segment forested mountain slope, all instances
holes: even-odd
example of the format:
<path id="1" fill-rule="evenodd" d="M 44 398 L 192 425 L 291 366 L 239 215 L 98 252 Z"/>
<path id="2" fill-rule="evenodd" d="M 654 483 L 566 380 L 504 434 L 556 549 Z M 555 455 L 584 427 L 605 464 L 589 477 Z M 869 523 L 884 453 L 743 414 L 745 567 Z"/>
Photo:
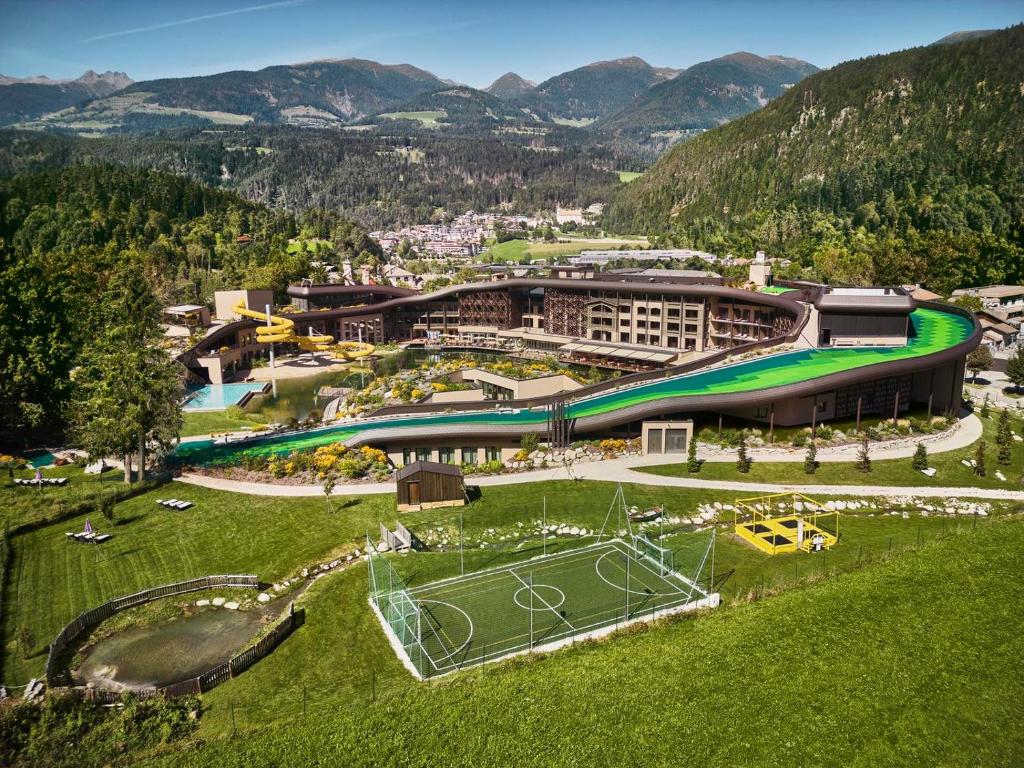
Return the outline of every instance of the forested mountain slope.
<path id="1" fill-rule="evenodd" d="M 125 73 L 108 71 L 100 74 L 90 70 L 75 80 L 52 80 L 43 76 L 28 78 L 15 78 L 0 76 L 0 125 L 4 125 L 74 106 L 94 98 L 104 97 L 129 85 L 133 82 Z"/>
<path id="2" fill-rule="evenodd" d="M 806 267 L 814 261 L 820 277 L 851 281 L 923 279 L 942 291 L 968 283 L 1024 279 L 1021 261 L 1024 161 L 1024 25 L 956 44 L 925 47 L 849 62 L 808 78 L 764 108 L 673 148 L 638 181 L 623 189 L 606 213 L 606 225 L 619 231 L 644 231 L 662 234 L 667 241 L 746 251 L 760 246 L 800 257 Z M 820 253 L 821 248 L 835 246 L 830 256 Z"/>
<path id="3" fill-rule="evenodd" d="M 776 56 L 764 57 L 749 53 L 741 52 L 695 65 L 675 78 L 654 85 L 622 110 L 597 124 L 598 128 L 628 137 L 645 144 L 663 148 L 688 134 L 712 128 L 760 108 L 802 79 L 818 71 L 817 67 L 801 60 Z"/>
<path id="4" fill-rule="evenodd" d="M 586 123 L 611 114 L 624 107 L 654 84 L 675 76 L 680 71 L 653 67 L 637 56 L 620 59 L 597 62 L 561 74 L 544 81 L 516 102 L 528 108 L 542 120 L 571 120 Z"/>

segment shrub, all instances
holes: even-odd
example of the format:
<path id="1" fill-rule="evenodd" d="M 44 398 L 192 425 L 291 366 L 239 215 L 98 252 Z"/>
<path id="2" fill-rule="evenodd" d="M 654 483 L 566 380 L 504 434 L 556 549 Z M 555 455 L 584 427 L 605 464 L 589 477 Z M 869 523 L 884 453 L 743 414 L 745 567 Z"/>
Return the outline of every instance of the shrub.
<path id="1" fill-rule="evenodd" d="M 807 474 L 814 474 L 818 467 L 818 462 L 816 459 L 816 447 L 813 441 L 808 446 L 804 462 L 804 472 Z"/>
<path id="2" fill-rule="evenodd" d="M 928 468 L 928 455 L 926 447 L 923 443 L 918 443 L 915 453 L 912 460 L 912 466 L 914 470 L 920 471 Z"/>
<path id="3" fill-rule="evenodd" d="M 690 437 L 688 448 L 687 470 L 691 473 L 696 473 L 700 471 L 701 463 L 697 456 L 696 443 L 696 439 L 692 436 Z"/>
<path id="4" fill-rule="evenodd" d="M 974 462 L 974 474 L 980 477 L 984 477 L 986 474 L 986 467 L 985 465 L 987 445 L 985 439 L 978 442 L 975 453 Z"/>
<path id="5" fill-rule="evenodd" d="M 736 466 L 738 472 L 743 473 L 749 473 L 752 464 L 752 460 L 748 452 L 745 438 L 741 436 L 739 441 Z"/>
<path id="6" fill-rule="evenodd" d="M 866 473 L 871 472 L 871 461 L 869 453 L 869 442 L 866 435 L 862 440 L 857 456 L 855 464 L 858 471 Z"/>
<path id="7" fill-rule="evenodd" d="M 527 432 L 521 436 L 520 443 L 521 450 L 528 454 L 538 449 L 540 441 L 537 432 Z"/>

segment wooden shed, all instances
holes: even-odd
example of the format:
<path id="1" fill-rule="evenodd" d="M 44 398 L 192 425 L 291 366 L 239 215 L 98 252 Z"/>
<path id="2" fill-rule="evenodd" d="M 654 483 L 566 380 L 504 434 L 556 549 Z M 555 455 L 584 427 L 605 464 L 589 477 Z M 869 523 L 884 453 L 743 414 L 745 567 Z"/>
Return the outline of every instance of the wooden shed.
<path id="1" fill-rule="evenodd" d="M 462 472 L 458 466 L 430 461 L 415 461 L 396 471 L 397 493 L 397 510 L 402 511 L 414 511 L 439 507 L 464 505 L 466 501 L 466 497 Z"/>

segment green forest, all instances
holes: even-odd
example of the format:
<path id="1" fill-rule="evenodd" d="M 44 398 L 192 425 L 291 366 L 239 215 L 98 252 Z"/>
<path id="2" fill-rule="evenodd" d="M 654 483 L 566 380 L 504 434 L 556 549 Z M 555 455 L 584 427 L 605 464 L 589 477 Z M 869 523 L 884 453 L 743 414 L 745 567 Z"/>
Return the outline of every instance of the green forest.
<path id="1" fill-rule="evenodd" d="M 608 199 L 621 184 L 615 170 L 641 169 L 625 142 L 588 143 L 582 130 L 552 126 L 530 133 L 506 133 L 488 138 L 476 133 L 435 135 L 431 129 L 419 129 L 409 121 L 390 121 L 395 125 L 357 132 L 282 126 L 231 130 L 209 133 L 199 129 L 172 131 L 143 136 L 125 134 L 86 139 L 55 133 L 0 131 L 0 177 L 82 163 L 125 163 L 186 176 L 196 182 L 228 190 L 274 208 L 297 213 L 313 208 L 336 210 L 369 230 L 426 222 L 439 210 L 457 213 L 506 206 L 525 213 L 552 207 L 558 202 L 588 204 Z"/>
<path id="2" fill-rule="evenodd" d="M 819 278 L 834 283 L 923 283 L 943 294 L 963 285 L 1024 281 L 1024 105 L 1019 84 L 1024 81 L 1024 25 L 955 45 L 931 46 L 849 62 L 809 77 L 763 109 L 674 147 L 638 181 L 623 188 L 606 212 L 606 226 L 617 231 L 644 231 L 656 235 L 660 245 L 696 246 L 717 253 L 749 254 L 758 248 L 796 261 L 786 276 Z"/>
<path id="3" fill-rule="evenodd" d="M 243 200 L 233 193 L 211 189 L 171 174 L 97 164 L 21 175 L 0 182 L 0 314 L 5 320 L 0 339 L 0 431 L 10 434 L 18 429 L 55 427 L 67 421 L 66 409 L 81 351 L 95 334 L 103 316 L 98 301 L 116 267 L 127 261 L 138 261 L 161 304 L 208 303 L 220 288 L 273 288 L 281 297 L 288 284 L 309 275 L 310 252 L 288 253 L 287 243 L 293 236 L 330 239 L 334 250 L 319 257 L 367 259 L 380 257 L 379 245 L 357 226 L 333 213 L 312 209 L 299 218 Z M 237 242 L 242 234 L 250 235 L 251 242 Z"/>

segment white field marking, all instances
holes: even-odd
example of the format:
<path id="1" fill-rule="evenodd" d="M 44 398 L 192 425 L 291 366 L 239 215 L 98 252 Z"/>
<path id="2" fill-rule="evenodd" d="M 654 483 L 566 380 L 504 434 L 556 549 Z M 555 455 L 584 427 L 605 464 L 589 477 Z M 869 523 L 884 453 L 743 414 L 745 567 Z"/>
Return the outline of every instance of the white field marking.
<path id="1" fill-rule="evenodd" d="M 483 595 L 498 593 L 497 600 L 502 593 L 509 589 L 506 577 L 511 576 L 510 572 L 502 573 L 503 580 L 490 580 L 487 586 L 482 589 L 473 589 L 477 585 L 467 576 L 467 583 L 451 585 L 445 589 L 437 592 L 431 591 L 427 593 L 431 597 L 444 597 L 449 599 L 470 600 Z M 577 571 L 589 570 L 592 560 L 592 556 L 572 563 L 567 566 L 558 563 L 558 570 L 554 572 L 559 576 L 564 576 Z M 544 568 L 540 567 L 535 573 L 544 573 Z M 554 569 L 555 565 L 549 566 L 549 571 Z"/>
<path id="2" fill-rule="evenodd" d="M 718 594 L 705 598 L 669 603 L 655 608 L 648 614 L 639 613 L 625 621 L 620 621 L 621 612 L 616 611 L 616 617 L 579 627 L 573 632 L 551 633 L 542 644 L 529 648 L 528 643 L 524 643 L 491 652 L 475 659 L 469 665 L 451 665 L 442 670 L 438 668 L 441 677 L 461 670 L 534 652 L 549 652 L 587 639 L 603 637 L 616 631 L 621 628 L 642 622 L 649 622 L 671 615 L 718 605 Z"/>
<path id="3" fill-rule="evenodd" d="M 457 606 L 442 601 L 424 599 L 418 602 L 423 603 L 431 603 L 440 605 L 444 605 L 457 611 L 463 615 L 468 623 L 469 627 L 469 633 L 464 643 L 445 656 L 445 661 L 451 662 L 452 658 L 459 653 L 469 645 L 474 635 L 474 626 L 472 620 L 466 612 Z M 421 648 L 433 667 L 438 671 L 439 667 L 435 662 L 433 658 L 423 645 L 421 637 L 420 644 Z M 447 631 L 445 635 L 447 638 Z"/>
<path id="4" fill-rule="evenodd" d="M 594 543 L 581 548 L 572 549 L 550 555 L 538 555 L 528 559 L 505 564 L 462 575 L 455 576 L 428 583 L 407 591 L 411 594 L 417 594 L 456 582 L 467 582 L 482 579 L 489 575 L 508 572 L 515 568 L 532 562 L 543 561 L 545 566 L 549 563 L 583 554 L 598 549 L 607 547 L 620 539 L 612 539 L 605 542 Z"/>
<path id="5" fill-rule="evenodd" d="M 531 590 L 535 595 L 539 597 L 538 589 L 542 588 L 546 589 L 553 590 L 560 595 L 560 601 L 550 607 L 555 610 L 565 603 L 565 594 L 561 589 L 547 584 L 534 584 L 532 588 L 528 587 L 521 588 L 514 593 L 513 600 L 519 607 L 525 610 L 531 610 L 536 611 L 541 609 L 532 608 L 520 602 L 518 597 L 521 592 Z"/>
<path id="6" fill-rule="evenodd" d="M 577 631 L 573 624 L 569 622 L 567 618 L 561 614 L 542 597 L 534 591 L 532 589 L 528 583 L 524 580 L 513 570 L 511 573 L 526 587 L 532 591 L 535 596 L 539 599 L 562 621 L 574 632 Z"/>
<path id="7" fill-rule="evenodd" d="M 619 584 L 616 584 L 609 580 L 601 573 L 600 566 L 603 559 L 612 553 L 606 553 L 595 561 L 595 572 L 600 579 L 610 586 L 620 591 L 627 592 L 638 595 L 660 597 L 668 597 L 683 594 L 683 590 L 677 589 L 673 592 L 645 592 L 625 587 Z M 624 574 L 626 573 L 625 569 L 617 563 L 611 561 L 615 567 L 619 569 Z M 674 586 L 667 581 L 664 583 Z"/>

